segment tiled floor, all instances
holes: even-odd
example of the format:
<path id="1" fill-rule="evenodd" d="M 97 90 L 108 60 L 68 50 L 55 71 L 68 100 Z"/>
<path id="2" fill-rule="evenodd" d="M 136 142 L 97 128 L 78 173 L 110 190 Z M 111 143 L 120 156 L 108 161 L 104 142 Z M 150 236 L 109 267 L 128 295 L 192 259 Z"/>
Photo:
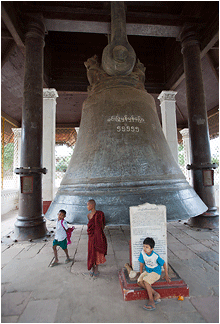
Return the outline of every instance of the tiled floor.
<path id="1" fill-rule="evenodd" d="M 118 279 L 118 272 L 129 260 L 129 245 L 130 235 L 129 226 L 122 226 L 106 227 L 105 231 L 108 243 L 107 262 L 100 267 L 100 277 L 96 279 L 89 277 L 87 269 L 87 227 L 77 225 L 73 235 L 72 243 L 69 247 L 69 253 L 72 259 L 71 264 L 64 264 L 65 256 L 62 250 L 58 251 L 60 262 L 58 266 L 51 268 L 49 266 L 53 259 L 52 242 L 54 233 L 49 237 L 31 242 L 13 242 L 13 225 L 16 216 L 16 212 L 3 217 L 1 230 L 2 234 L 2 322 L 21 322 L 25 323 L 42 322 L 48 323 L 53 322 L 137 322 L 164 323 L 189 322 L 198 323 L 207 322 L 218 323 L 219 269 L 218 249 L 219 237 L 218 230 L 200 230 L 192 229 L 182 222 L 174 222 L 168 223 L 168 262 L 180 276 L 189 285 L 190 297 L 180 301 L 176 299 L 162 300 L 154 312 L 147 312 L 142 308 L 146 301 L 124 301 Z M 55 222 L 47 221 L 47 230 L 54 231 Z"/>

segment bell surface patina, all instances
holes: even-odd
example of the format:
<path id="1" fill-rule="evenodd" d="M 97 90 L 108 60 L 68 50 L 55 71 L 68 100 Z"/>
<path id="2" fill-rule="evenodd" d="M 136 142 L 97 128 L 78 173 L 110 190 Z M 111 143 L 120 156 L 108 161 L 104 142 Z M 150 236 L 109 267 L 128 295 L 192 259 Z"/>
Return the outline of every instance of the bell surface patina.
<path id="1" fill-rule="evenodd" d="M 187 219 L 200 214 L 207 210 L 206 206 L 186 180 L 182 172 L 173 157 L 162 130 L 157 113 L 154 99 L 144 88 L 144 68 L 140 61 L 136 63 L 132 73 L 128 76 L 110 76 L 99 66 L 96 55 L 86 62 L 88 78 L 90 82 L 89 94 L 83 105 L 81 122 L 77 140 L 71 160 L 56 196 L 45 217 L 54 220 L 59 209 L 65 209 L 67 213 L 67 221 L 76 224 L 87 224 L 87 201 L 92 198 L 97 202 L 97 209 L 102 210 L 105 214 L 107 224 L 129 224 L 129 207 L 142 204 L 147 202 L 152 204 L 167 205 L 167 220 Z"/>

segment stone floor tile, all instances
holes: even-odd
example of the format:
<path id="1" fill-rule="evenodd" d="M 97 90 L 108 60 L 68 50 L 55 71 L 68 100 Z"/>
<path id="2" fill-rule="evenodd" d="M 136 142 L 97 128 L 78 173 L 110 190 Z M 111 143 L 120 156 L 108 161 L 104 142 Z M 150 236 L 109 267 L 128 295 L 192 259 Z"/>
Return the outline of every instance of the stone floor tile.
<path id="1" fill-rule="evenodd" d="M 189 296 L 182 301 L 178 301 L 178 298 L 168 299 L 162 299 L 161 303 L 159 304 L 158 305 L 161 311 L 167 311 L 169 308 L 169 312 L 174 312 L 172 311 L 179 312 L 183 312 L 187 311 L 187 312 L 191 311 L 195 311 L 194 307 L 190 301 L 190 300 Z"/>
<path id="2" fill-rule="evenodd" d="M 211 248 L 213 250 L 217 253 L 219 254 L 219 245 L 212 245 Z"/>
<path id="3" fill-rule="evenodd" d="M 166 314 L 168 318 L 168 322 L 171 323 L 206 323 L 206 321 L 202 316 L 202 315 L 196 312 L 191 312 L 177 313 L 167 312 Z"/>
<path id="4" fill-rule="evenodd" d="M 119 271 L 123 268 L 126 263 L 129 263 L 129 259 L 124 258 L 126 259 L 117 259 L 117 268 Z"/>
<path id="5" fill-rule="evenodd" d="M 53 256 L 54 255 L 52 247 L 52 242 L 49 246 L 47 245 L 42 248 L 39 252 L 39 255 L 45 255 L 45 254 Z"/>
<path id="6" fill-rule="evenodd" d="M 214 251 L 209 250 L 209 251 L 204 252 L 200 252 L 196 254 L 198 255 L 204 260 L 209 263 L 210 260 L 213 265 L 213 262 L 217 264 L 218 266 L 219 262 L 219 257 L 218 253 L 217 253 Z"/>
<path id="7" fill-rule="evenodd" d="M 184 228 L 185 227 L 184 222 L 186 221 L 178 221 L 176 222 L 171 222 L 172 224 L 172 226 L 180 228 Z"/>
<path id="8" fill-rule="evenodd" d="M 218 296 L 219 298 L 219 284 L 217 285 L 216 283 L 216 285 L 212 287 L 213 296 Z"/>
<path id="9" fill-rule="evenodd" d="M 113 254 L 108 254 L 104 257 L 106 258 L 106 262 L 111 264 L 116 262 L 115 259 L 115 255 Z"/>
<path id="10" fill-rule="evenodd" d="M 59 303 L 59 299 L 50 299 L 48 300 L 40 300 L 30 301 L 27 306 L 23 313 L 20 317 L 18 322 L 21 323 L 54 323 Z"/>
<path id="11" fill-rule="evenodd" d="M 179 259 L 180 260 L 170 260 L 169 262 L 172 267 L 185 282 L 189 288 L 189 293 L 190 297 L 195 296 L 209 296 L 212 292 L 212 287 L 208 287 L 206 282 L 199 279 L 196 271 L 194 271 L 188 266 L 187 262 L 183 261 Z M 188 261 L 190 260 L 185 260 Z"/>
<path id="12" fill-rule="evenodd" d="M 111 276 L 116 273 L 118 275 L 117 269 L 118 271 L 116 263 L 112 263 L 112 264 L 106 262 L 106 263 L 99 266 L 99 270 L 102 276 Z"/>
<path id="13" fill-rule="evenodd" d="M 182 260 L 186 260 L 195 258 L 195 253 L 187 249 L 183 250 L 174 250 L 173 252 L 178 258 Z"/>
<path id="14" fill-rule="evenodd" d="M 76 253 L 80 253 L 78 254 L 84 253 L 85 254 L 86 253 L 87 255 L 88 245 L 89 244 L 84 245 L 86 244 L 79 244 L 76 248 L 75 246 Z"/>
<path id="15" fill-rule="evenodd" d="M 17 323 L 19 316 L 4 316 L 6 317 L 2 316 L 1 319 L 1 323 Z"/>
<path id="16" fill-rule="evenodd" d="M 197 279 L 208 287 L 212 287 L 212 288 L 216 285 L 218 285 L 219 273 L 215 269 L 202 259 L 197 256 L 195 258 L 187 260 L 184 260 L 184 267 L 187 267 L 190 272 L 192 273 L 192 277 L 196 276 Z"/>
<path id="17" fill-rule="evenodd" d="M 3 296 L 6 292 L 7 290 L 8 292 L 8 287 L 12 286 L 11 285 L 11 283 L 2 283 L 1 286 L 1 296 Z"/>
<path id="18" fill-rule="evenodd" d="M 167 231 L 171 234 L 176 237 L 178 237 L 178 235 L 179 235 L 183 232 L 181 230 L 175 227 L 170 227 L 172 228 L 167 228 Z"/>
<path id="19" fill-rule="evenodd" d="M 15 245 L 13 246 L 12 246 L 8 249 L 4 251 L 1 255 L 1 261 L 2 265 L 5 264 L 7 264 L 9 262 L 16 256 L 24 249 L 24 245 Z"/>
<path id="20" fill-rule="evenodd" d="M 177 243 L 168 243 L 168 248 L 173 252 L 177 251 L 178 250 L 187 250 L 187 247 L 183 244 L 179 242 Z"/>
<path id="21" fill-rule="evenodd" d="M 177 238 L 168 232 L 167 234 L 167 238 L 168 244 L 179 243 L 179 239 L 178 241 Z"/>
<path id="22" fill-rule="evenodd" d="M 168 263 L 170 259 L 174 258 L 174 259 L 178 257 L 171 251 L 172 250 L 167 249 Z"/>
<path id="23" fill-rule="evenodd" d="M 71 244 L 67 246 L 68 250 L 68 251 L 70 258 L 72 258 L 78 250 L 78 246 L 73 245 L 75 244 Z"/>
<path id="24" fill-rule="evenodd" d="M 87 260 L 84 261 L 76 262 L 75 261 L 71 267 L 71 272 L 74 273 L 80 273 L 89 271 L 87 269 Z"/>
<path id="25" fill-rule="evenodd" d="M 129 250 L 122 250 L 118 251 L 115 251 L 115 257 L 118 259 L 127 259 L 128 261 L 126 262 L 129 262 L 129 254 Z"/>
<path id="26" fill-rule="evenodd" d="M 219 298 L 216 296 L 210 296 L 206 297 L 195 297 L 191 298 L 191 301 L 194 306 L 198 311 L 204 318 L 207 322 L 212 323 L 219 323 Z"/>
<path id="27" fill-rule="evenodd" d="M 185 229 L 184 232 L 185 232 L 192 237 L 199 240 L 204 239 L 211 239 L 211 235 L 212 235 L 210 231 L 200 230 L 199 231 L 192 229 Z"/>
<path id="28" fill-rule="evenodd" d="M 2 253 L 10 247 L 10 245 L 5 244 L 1 244 L 1 253 Z"/>
<path id="29" fill-rule="evenodd" d="M 31 294 L 31 292 L 14 292 L 10 293 L 5 293 L 2 298 L 1 311 L 2 309 L 2 316 L 6 316 L 21 315 L 25 308 L 30 298 Z"/>
<path id="30" fill-rule="evenodd" d="M 117 253 L 121 251 L 122 253 L 122 251 L 126 253 L 127 251 L 129 254 L 129 245 L 127 244 L 112 244 L 112 248 L 114 252 L 115 250 L 115 253 Z"/>
<path id="31" fill-rule="evenodd" d="M 41 250 L 45 245 L 45 243 L 35 243 L 37 244 L 33 244 L 25 249 L 22 250 L 19 254 L 15 256 L 15 258 L 20 259 L 28 258 L 32 258 L 41 251 Z"/>
<path id="32" fill-rule="evenodd" d="M 182 235 L 178 235 L 178 240 L 182 243 L 187 246 L 193 244 L 197 244 L 198 242 L 198 241 L 189 235 L 185 233 L 180 234 Z"/>
<path id="33" fill-rule="evenodd" d="M 112 245 L 108 244 L 107 251 L 107 255 L 111 255 L 115 253 L 114 252 Z"/>
<path id="34" fill-rule="evenodd" d="M 199 252 L 203 252 L 210 251 L 210 249 L 202 244 L 201 243 L 197 243 L 195 244 L 191 244 L 190 243 L 189 248 L 196 253 Z"/>
<path id="35" fill-rule="evenodd" d="M 79 241 L 82 243 L 86 244 L 88 241 L 88 235 L 86 234 L 87 235 L 82 235 L 79 237 Z"/>
<path id="36" fill-rule="evenodd" d="M 218 245 L 218 242 L 212 239 L 206 239 L 204 240 L 202 239 L 197 241 L 200 241 L 198 242 L 210 248 L 214 245 Z"/>

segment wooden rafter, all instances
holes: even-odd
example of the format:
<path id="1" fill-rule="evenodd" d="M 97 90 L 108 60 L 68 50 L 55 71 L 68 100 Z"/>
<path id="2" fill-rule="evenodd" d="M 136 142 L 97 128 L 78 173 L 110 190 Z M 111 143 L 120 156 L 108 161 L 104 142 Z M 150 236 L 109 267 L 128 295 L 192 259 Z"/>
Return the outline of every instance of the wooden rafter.
<path id="1" fill-rule="evenodd" d="M 2 2 L 1 5 L 1 16 L 8 30 L 9 31 L 18 47 L 20 47 L 23 53 L 24 53 L 24 48 L 23 35 L 16 21 L 14 12 L 13 11 L 11 7 L 10 9 L 10 13 L 9 15 L 9 10 L 7 7 L 7 2 Z"/>

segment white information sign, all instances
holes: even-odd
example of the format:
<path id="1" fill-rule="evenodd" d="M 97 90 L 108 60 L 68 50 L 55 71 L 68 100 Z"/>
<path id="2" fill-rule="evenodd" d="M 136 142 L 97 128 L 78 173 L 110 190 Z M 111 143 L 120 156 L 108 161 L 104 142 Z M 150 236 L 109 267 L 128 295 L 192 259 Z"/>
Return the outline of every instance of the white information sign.
<path id="1" fill-rule="evenodd" d="M 156 205 L 147 203 L 142 205 L 130 207 L 130 218 L 131 240 L 132 266 L 134 271 L 139 271 L 140 267 L 138 259 L 141 251 L 143 248 L 143 242 L 146 237 L 151 237 L 154 239 L 155 243 L 154 251 L 159 254 L 162 259 L 167 263 L 167 233 L 166 210 L 166 206 L 160 205 Z"/>

